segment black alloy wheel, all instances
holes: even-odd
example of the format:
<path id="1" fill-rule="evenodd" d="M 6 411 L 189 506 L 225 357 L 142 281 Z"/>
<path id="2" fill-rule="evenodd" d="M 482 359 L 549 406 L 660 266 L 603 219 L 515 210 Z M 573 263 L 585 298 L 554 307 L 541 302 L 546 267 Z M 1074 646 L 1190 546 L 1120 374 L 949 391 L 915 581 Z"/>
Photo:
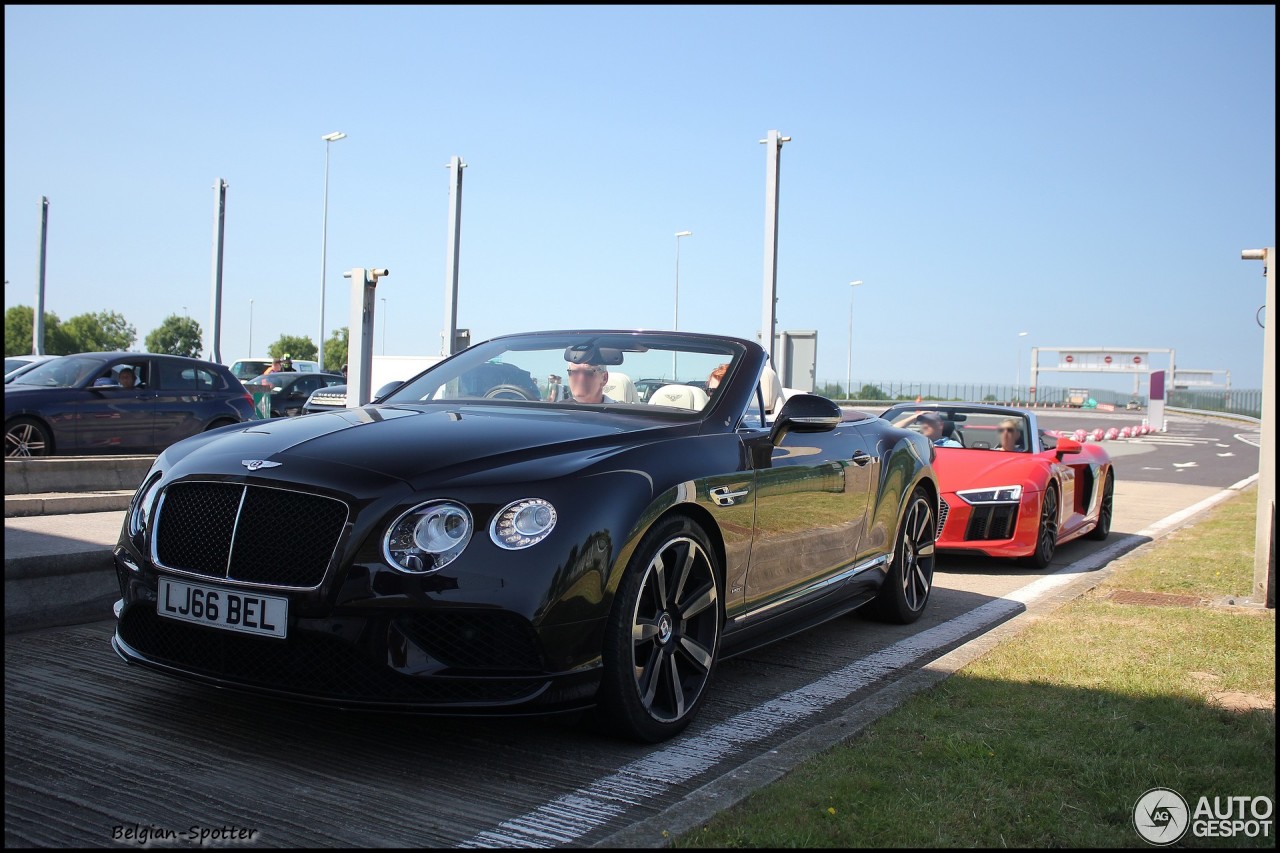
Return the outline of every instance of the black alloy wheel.
<path id="1" fill-rule="evenodd" d="M 712 547 L 702 529 L 689 518 L 677 516 L 659 524 L 644 537 L 622 580 L 608 621 L 599 708 L 605 724 L 633 739 L 651 743 L 667 740 L 685 728 L 697 713 L 717 662 L 723 619 L 720 575 Z"/>
<path id="2" fill-rule="evenodd" d="M 6 427 L 5 453 L 7 458 L 38 457 L 52 454 L 53 448 L 51 438 L 45 426 L 30 418 L 21 417 L 9 422 Z"/>
<path id="3" fill-rule="evenodd" d="M 1113 511 L 1114 476 L 1112 472 L 1108 471 L 1104 486 L 1097 524 L 1085 537 L 1089 539 L 1097 541 L 1105 540 L 1109 534 L 1112 525 Z"/>
<path id="4" fill-rule="evenodd" d="M 1046 489 L 1044 493 L 1037 534 L 1036 548 L 1032 555 L 1026 559 L 1028 564 L 1038 569 L 1044 569 L 1049 566 L 1056 551 L 1058 535 L 1058 495 L 1056 486 L 1051 484 Z"/>
<path id="5" fill-rule="evenodd" d="M 912 494 L 897 535 L 890 569 L 877 596 L 871 603 L 871 615 L 883 621 L 904 624 L 915 622 L 923 613 L 932 588 L 936 558 L 937 523 L 933 504 L 923 488 L 917 487 Z"/>

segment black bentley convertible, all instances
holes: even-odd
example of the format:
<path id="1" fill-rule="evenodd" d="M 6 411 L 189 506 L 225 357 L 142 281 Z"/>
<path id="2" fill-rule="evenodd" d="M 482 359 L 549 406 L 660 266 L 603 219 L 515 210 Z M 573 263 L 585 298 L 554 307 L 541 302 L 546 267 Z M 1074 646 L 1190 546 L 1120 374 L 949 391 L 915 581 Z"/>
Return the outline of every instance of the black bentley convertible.
<path id="1" fill-rule="evenodd" d="M 719 661 L 861 607 L 882 619 L 906 624 L 920 617 L 932 589 L 938 496 L 931 445 L 920 435 L 812 395 L 793 395 L 775 416 L 767 416 L 759 386 L 768 356 L 757 343 L 737 338 L 674 332 L 579 331 L 518 334 L 479 343 L 425 371 L 374 405 L 221 428 L 175 444 L 160 454 L 132 501 L 114 554 L 121 591 L 113 647 L 124 660 L 208 684 L 340 706 L 448 714 L 537 714 L 593 708 L 617 733 L 648 742 L 669 738 L 691 723 Z M 568 375 L 573 398 L 545 403 L 535 394 L 493 394 L 480 380 L 516 370 L 531 376 Z M 640 404 L 630 376 L 670 380 Z M 725 378 L 710 396 L 698 383 L 724 364 Z"/>

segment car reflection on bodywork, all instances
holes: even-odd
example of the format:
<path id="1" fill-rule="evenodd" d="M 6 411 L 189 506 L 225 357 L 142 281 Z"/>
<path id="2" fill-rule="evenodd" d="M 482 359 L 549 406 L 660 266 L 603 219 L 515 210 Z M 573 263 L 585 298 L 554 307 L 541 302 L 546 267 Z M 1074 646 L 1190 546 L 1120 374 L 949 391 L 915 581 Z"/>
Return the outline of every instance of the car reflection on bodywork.
<path id="1" fill-rule="evenodd" d="M 121 595 L 113 647 L 124 660 L 211 685 L 338 706 L 444 714 L 524 715 L 592 709 L 617 734 L 649 743 L 671 737 L 689 725 L 702 706 L 718 662 L 858 608 L 880 619 L 904 624 L 920 617 L 930 599 L 938 504 L 932 449 L 924 437 L 809 394 L 795 394 L 770 423 L 759 387 L 768 355 L 752 340 L 683 332 L 575 331 L 504 335 L 449 357 L 370 405 L 254 424 L 183 442 L 160 455 L 131 503 L 114 555 Z M 730 365 L 715 394 L 679 394 L 679 381 L 647 403 L 620 403 L 599 395 L 611 372 L 701 381 L 720 364 Z M 579 402 L 545 402 L 519 378 L 573 374 Z"/>
<path id="2" fill-rule="evenodd" d="M 306 402 L 314 392 L 343 384 L 345 380 L 341 374 L 288 372 L 276 372 L 242 383 L 250 393 L 266 394 L 270 397 L 269 408 L 271 418 L 302 415 Z"/>

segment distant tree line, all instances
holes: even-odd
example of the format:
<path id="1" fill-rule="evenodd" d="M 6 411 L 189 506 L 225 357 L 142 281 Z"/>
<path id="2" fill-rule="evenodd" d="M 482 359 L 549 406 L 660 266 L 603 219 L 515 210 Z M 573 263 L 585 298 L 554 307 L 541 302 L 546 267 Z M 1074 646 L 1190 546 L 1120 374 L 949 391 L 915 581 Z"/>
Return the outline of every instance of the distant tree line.
<path id="1" fill-rule="evenodd" d="M 63 323 L 54 312 L 44 314 L 44 353 L 51 355 L 66 355 L 84 352 L 113 351 L 130 351 L 137 339 L 137 331 L 120 313 L 109 311 L 76 315 Z M 201 324 L 187 316 L 171 314 L 145 337 L 146 352 L 201 358 L 204 352 Z M 33 353 L 34 308 L 18 304 L 5 311 L 5 357 Z M 282 335 L 266 349 L 271 357 L 282 357 L 287 353 L 294 359 L 315 360 L 319 349 L 309 336 Z M 349 330 L 343 327 L 334 331 L 325 343 L 325 370 L 336 372 L 348 362 Z"/>

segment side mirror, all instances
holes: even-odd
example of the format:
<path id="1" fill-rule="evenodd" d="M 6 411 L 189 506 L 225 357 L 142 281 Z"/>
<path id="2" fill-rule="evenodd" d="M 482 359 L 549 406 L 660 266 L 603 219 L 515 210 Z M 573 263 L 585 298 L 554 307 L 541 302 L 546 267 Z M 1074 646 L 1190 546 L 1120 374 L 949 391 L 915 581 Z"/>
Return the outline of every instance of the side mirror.
<path id="1" fill-rule="evenodd" d="M 1081 443 L 1071 438 L 1059 437 L 1056 445 L 1055 452 L 1060 460 L 1065 455 L 1079 453 L 1082 449 Z"/>
<path id="2" fill-rule="evenodd" d="M 796 394 L 786 401 L 775 418 L 771 433 L 771 440 L 776 446 L 789 432 L 806 433 L 813 433 L 830 431 L 839 425 L 841 418 L 840 408 L 828 398 L 810 394 Z"/>

